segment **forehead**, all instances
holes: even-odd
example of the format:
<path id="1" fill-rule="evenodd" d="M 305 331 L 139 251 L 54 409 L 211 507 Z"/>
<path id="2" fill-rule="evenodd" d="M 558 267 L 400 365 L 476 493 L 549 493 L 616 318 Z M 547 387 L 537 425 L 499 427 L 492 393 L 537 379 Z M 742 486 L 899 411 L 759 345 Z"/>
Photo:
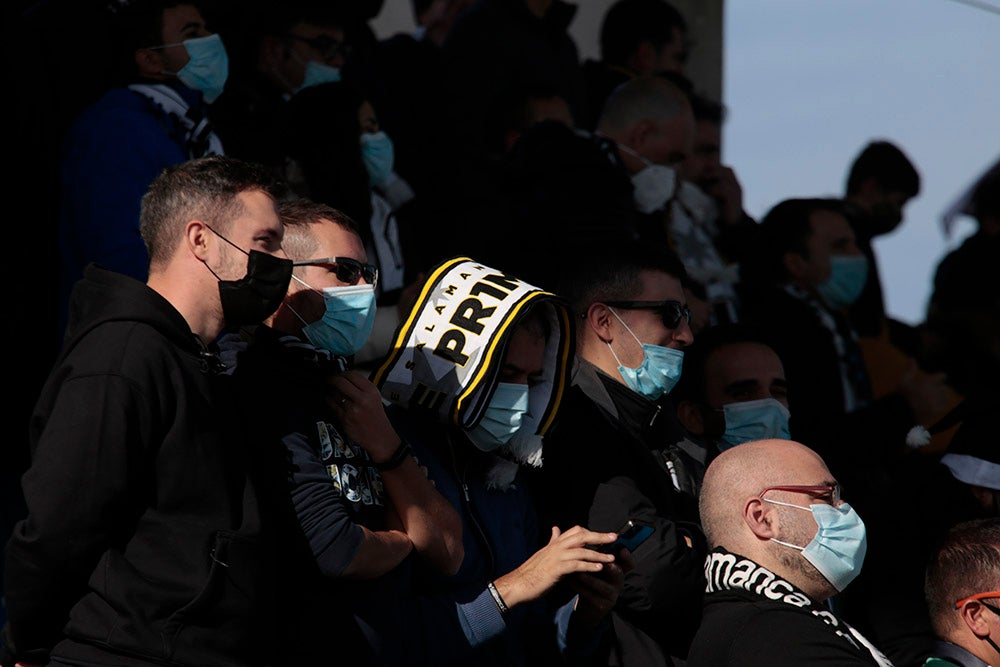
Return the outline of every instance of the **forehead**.
<path id="1" fill-rule="evenodd" d="M 348 257 L 363 262 L 367 262 L 367 255 L 359 236 L 355 233 L 330 220 L 322 219 L 321 221 L 313 224 L 313 233 L 317 242 L 318 250 L 317 257 Z"/>
<path id="2" fill-rule="evenodd" d="M 523 326 L 518 326 L 513 331 L 506 350 L 504 362 L 506 367 L 513 367 L 530 375 L 542 372 L 544 364 L 545 339 L 536 332 Z"/>
<path id="3" fill-rule="evenodd" d="M 813 211 L 810 217 L 810 225 L 812 232 L 811 240 L 822 245 L 835 245 L 839 242 L 849 241 L 853 242 L 855 238 L 854 232 L 846 218 L 841 214 L 834 211 L 824 210 Z"/>
<path id="4" fill-rule="evenodd" d="M 724 386 L 738 381 L 757 380 L 768 386 L 774 379 L 786 379 L 783 366 L 777 354 L 768 346 L 757 343 L 742 342 L 725 345 L 713 351 L 706 360 L 705 369 L 706 384 Z"/>
<path id="5" fill-rule="evenodd" d="M 204 20 L 200 12 L 195 6 L 184 4 L 173 7 L 164 10 L 163 15 L 163 33 L 165 37 L 172 35 L 178 36 L 186 32 L 193 30 L 199 30 L 205 27 Z"/>
<path id="6" fill-rule="evenodd" d="M 232 236 L 244 238 L 251 238 L 258 235 L 267 234 L 278 239 L 283 238 L 283 227 L 277 209 L 276 201 L 266 192 L 261 190 L 253 190 L 240 193 L 238 197 L 243 206 L 243 210 L 235 217 L 231 229 Z"/>
<path id="7" fill-rule="evenodd" d="M 639 294 L 635 295 L 631 300 L 644 301 L 651 301 L 674 300 L 686 304 L 686 299 L 680 281 L 676 278 L 664 272 L 656 270 L 642 270 L 640 274 L 640 281 L 642 288 Z"/>
<path id="8" fill-rule="evenodd" d="M 345 33 L 341 27 L 334 25 L 324 25 L 305 22 L 300 22 L 294 26 L 291 32 L 304 38 L 311 39 L 318 37 L 326 37 L 340 42 L 344 42 Z"/>

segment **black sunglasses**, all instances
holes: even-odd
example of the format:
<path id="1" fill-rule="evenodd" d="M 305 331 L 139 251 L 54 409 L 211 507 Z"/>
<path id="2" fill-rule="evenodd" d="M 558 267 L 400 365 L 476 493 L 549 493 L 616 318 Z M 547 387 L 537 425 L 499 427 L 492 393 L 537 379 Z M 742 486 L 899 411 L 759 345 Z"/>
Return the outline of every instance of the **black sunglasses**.
<path id="1" fill-rule="evenodd" d="M 664 324 L 667 328 L 674 329 L 680 325 L 682 318 L 689 324 L 691 320 L 691 315 L 689 307 L 675 300 L 667 300 L 663 301 L 609 301 L 604 304 L 614 308 L 652 310 L 657 311 Z"/>
<path id="2" fill-rule="evenodd" d="M 350 55 L 351 48 L 348 44 L 327 36 L 322 35 L 314 38 L 308 38 L 298 35 L 289 33 L 288 37 L 306 44 L 315 50 L 325 59 L 329 59 L 341 54 L 345 58 Z"/>
<path id="3" fill-rule="evenodd" d="M 318 266 L 330 268 L 335 271 L 338 280 L 352 285 L 356 284 L 362 276 L 366 283 L 376 286 L 378 278 L 378 269 L 373 265 L 360 262 L 352 258 L 342 257 L 328 257 L 324 258 L 294 261 L 292 266 Z"/>

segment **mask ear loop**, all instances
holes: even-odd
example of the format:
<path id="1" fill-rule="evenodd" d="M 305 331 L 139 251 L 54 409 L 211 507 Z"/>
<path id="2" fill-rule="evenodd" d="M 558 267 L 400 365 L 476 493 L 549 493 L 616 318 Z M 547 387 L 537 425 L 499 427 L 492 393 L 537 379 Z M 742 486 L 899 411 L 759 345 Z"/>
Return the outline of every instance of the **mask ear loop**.
<path id="1" fill-rule="evenodd" d="M 762 498 L 761 501 L 769 503 L 798 509 L 812 513 L 811 509 L 789 503 Z M 770 538 L 771 541 L 784 546 L 795 549 L 802 552 L 806 547 L 797 545 L 779 540 L 775 538 Z"/>
<path id="2" fill-rule="evenodd" d="M 642 343 L 612 307 L 608 306 L 609 310 L 630 334 L 640 347 L 642 350 Z M 619 366 L 626 367 L 620 360 L 614 350 L 610 343 L 606 343 L 614 358 Z M 643 350 L 643 356 L 645 360 L 645 353 Z"/>

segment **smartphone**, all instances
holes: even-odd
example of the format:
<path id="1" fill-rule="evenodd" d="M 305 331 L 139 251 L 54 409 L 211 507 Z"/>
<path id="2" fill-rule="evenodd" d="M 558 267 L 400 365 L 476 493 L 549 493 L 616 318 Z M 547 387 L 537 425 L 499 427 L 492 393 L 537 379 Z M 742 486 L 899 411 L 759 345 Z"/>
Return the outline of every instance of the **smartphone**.
<path id="1" fill-rule="evenodd" d="M 638 522 L 630 519 L 617 532 L 618 538 L 612 543 L 600 545 L 595 547 L 598 551 L 615 554 L 623 547 L 627 548 L 629 552 L 634 553 L 635 549 L 651 536 L 654 531 L 654 527 L 650 525 Z"/>

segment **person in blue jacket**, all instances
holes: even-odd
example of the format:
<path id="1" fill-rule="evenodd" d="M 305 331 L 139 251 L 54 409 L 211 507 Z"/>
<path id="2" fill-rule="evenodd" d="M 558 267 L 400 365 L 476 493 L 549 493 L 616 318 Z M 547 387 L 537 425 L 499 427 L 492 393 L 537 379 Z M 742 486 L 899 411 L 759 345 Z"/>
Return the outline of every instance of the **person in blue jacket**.
<path id="1" fill-rule="evenodd" d="M 566 306 L 554 294 L 461 256 L 444 262 L 430 273 L 413 309 L 397 331 L 394 346 L 372 378 L 388 405 L 390 418 L 436 486 L 462 516 L 464 559 L 457 573 L 446 577 L 415 568 L 396 605 L 407 627 L 395 631 L 411 662 L 439 665 L 516 665 L 549 664 L 555 659 L 587 660 L 609 637 L 607 615 L 617 599 L 631 562 L 627 549 L 610 554 L 591 547 L 611 544 L 617 535 L 574 526 L 564 531 L 540 527 L 528 479 L 529 471 L 541 465 L 541 442 L 557 413 L 573 349 Z M 561 581 L 574 587 L 578 595 L 558 609 L 547 594 Z"/>
<path id="2" fill-rule="evenodd" d="M 164 168 L 195 158 L 225 153 L 209 122 L 206 108 L 222 93 L 228 74 L 228 55 L 220 37 L 208 28 L 196 0 L 135 0 L 121 5 L 112 20 L 119 72 L 114 75 L 121 82 L 79 113 L 70 126 L 61 146 L 58 238 L 60 257 L 60 331 L 65 327 L 70 290 L 89 262 L 97 262 L 106 268 L 145 281 L 149 257 L 139 234 L 139 203 L 147 187 Z"/>

